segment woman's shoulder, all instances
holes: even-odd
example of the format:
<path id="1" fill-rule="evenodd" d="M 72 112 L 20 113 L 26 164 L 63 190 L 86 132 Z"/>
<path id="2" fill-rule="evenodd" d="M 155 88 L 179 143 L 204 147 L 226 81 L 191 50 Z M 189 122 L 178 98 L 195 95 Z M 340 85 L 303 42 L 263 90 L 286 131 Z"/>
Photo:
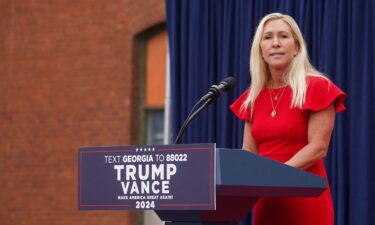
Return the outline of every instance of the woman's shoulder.
<path id="1" fill-rule="evenodd" d="M 249 121 L 250 119 L 250 106 L 245 107 L 245 103 L 250 91 L 251 90 L 247 89 L 230 105 L 230 108 L 237 117 L 242 120 Z"/>
<path id="2" fill-rule="evenodd" d="M 346 94 L 339 88 L 328 78 L 322 75 L 316 74 L 312 74 L 307 76 L 307 86 L 306 99 L 305 104 L 303 108 L 312 110 L 317 111 L 325 108 L 329 106 L 333 101 L 335 104 L 336 111 L 341 111 L 345 109 L 342 102 L 346 99 Z"/>
<path id="3" fill-rule="evenodd" d="M 327 77 L 321 74 L 307 74 L 306 79 L 308 85 L 311 84 L 322 84 L 326 83 L 327 84 L 331 83 L 331 80 Z"/>
<path id="4" fill-rule="evenodd" d="M 333 82 L 327 77 L 323 75 L 319 74 L 308 74 L 306 80 L 307 88 L 308 92 L 310 90 L 314 90 L 329 89 L 332 85 L 335 86 Z"/>

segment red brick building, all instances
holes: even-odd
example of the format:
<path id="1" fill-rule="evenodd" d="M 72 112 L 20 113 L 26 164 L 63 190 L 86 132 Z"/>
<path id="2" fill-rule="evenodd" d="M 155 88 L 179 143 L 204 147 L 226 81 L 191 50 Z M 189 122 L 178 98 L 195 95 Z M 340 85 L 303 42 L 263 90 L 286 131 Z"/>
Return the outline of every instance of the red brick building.
<path id="1" fill-rule="evenodd" d="M 135 144 L 140 142 L 139 115 L 142 105 L 143 73 L 140 47 L 145 36 L 163 27 L 165 23 L 165 2 L 160 0 L 115 0 L 111 1 L 85 0 L 41 0 L 37 1 L 23 0 L 5 0 L 0 2 L 0 199 L 0 225 L 89 224 L 135 224 L 136 217 L 134 212 L 120 211 L 77 211 L 77 147 L 82 146 L 98 146 Z"/>

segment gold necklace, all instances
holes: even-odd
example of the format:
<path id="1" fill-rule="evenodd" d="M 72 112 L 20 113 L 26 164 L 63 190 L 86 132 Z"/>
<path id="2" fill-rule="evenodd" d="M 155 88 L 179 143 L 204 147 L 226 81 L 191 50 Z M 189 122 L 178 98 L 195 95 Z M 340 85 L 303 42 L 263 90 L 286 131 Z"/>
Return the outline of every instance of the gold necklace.
<path id="1" fill-rule="evenodd" d="M 275 117 L 277 114 L 276 110 L 280 102 L 282 96 L 285 90 L 285 88 L 288 86 L 285 86 L 281 91 L 279 98 L 278 99 L 276 95 L 275 100 L 277 100 L 277 102 L 275 106 L 274 107 L 273 99 L 271 94 L 271 90 L 270 88 L 268 89 L 270 97 L 271 104 L 272 108 L 273 109 L 271 113 L 271 117 Z"/>
<path id="2" fill-rule="evenodd" d="M 272 87 L 271 90 L 270 88 L 272 95 L 272 99 L 273 97 L 275 101 L 278 99 L 279 95 L 282 91 L 282 89 L 279 90 L 275 93 Z"/>

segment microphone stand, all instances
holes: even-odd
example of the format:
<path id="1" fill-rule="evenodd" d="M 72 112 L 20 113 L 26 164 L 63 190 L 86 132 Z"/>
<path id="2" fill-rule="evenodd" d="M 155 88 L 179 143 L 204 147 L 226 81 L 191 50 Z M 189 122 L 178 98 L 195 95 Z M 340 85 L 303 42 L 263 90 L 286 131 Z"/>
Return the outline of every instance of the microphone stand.
<path id="1" fill-rule="evenodd" d="M 182 140 L 182 137 L 187 127 L 191 122 L 206 106 L 212 102 L 215 98 L 208 98 L 198 109 L 197 107 L 201 102 L 202 104 L 202 99 L 197 102 L 189 114 L 187 118 L 184 122 L 180 129 L 176 138 L 174 144 L 181 144 Z"/>

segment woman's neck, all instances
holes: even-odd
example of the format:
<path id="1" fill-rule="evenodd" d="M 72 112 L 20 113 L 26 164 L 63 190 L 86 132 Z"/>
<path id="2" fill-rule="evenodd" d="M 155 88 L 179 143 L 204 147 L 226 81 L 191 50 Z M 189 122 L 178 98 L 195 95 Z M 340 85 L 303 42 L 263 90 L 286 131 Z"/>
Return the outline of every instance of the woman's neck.
<path id="1" fill-rule="evenodd" d="M 281 73 L 282 72 L 278 73 L 271 73 L 271 75 L 268 81 L 268 86 L 272 88 L 277 88 L 284 87 L 287 83 L 287 81 L 285 73 Z"/>

